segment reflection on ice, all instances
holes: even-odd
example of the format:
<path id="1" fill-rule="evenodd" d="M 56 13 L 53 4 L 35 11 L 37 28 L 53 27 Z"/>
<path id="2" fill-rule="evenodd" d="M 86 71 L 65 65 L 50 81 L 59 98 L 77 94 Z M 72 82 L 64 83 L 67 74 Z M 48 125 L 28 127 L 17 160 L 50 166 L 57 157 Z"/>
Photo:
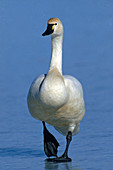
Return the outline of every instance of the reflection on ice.
<path id="1" fill-rule="evenodd" d="M 76 164 L 76 166 L 75 164 L 73 168 L 73 163 L 72 162 L 58 163 L 53 163 L 55 162 L 51 163 L 53 162 L 47 162 L 45 159 L 45 170 L 73 170 L 71 169 L 76 170 L 82 170 L 82 168 L 78 167 L 80 166 Z"/>

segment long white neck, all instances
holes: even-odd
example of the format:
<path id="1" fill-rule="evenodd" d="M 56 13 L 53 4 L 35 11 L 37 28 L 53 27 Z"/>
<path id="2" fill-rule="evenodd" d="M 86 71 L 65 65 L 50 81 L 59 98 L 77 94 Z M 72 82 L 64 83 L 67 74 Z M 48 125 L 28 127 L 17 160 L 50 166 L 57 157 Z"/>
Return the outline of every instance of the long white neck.
<path id="1" fill-rule="evenodd" d="M 45 107 L 52 109 L 57 109 L 64 105 L 67 102 L 68 98 L 68 94 L 67 89 L 65 85 L 64 79 L 62 75 L 62 42 L 63 36 L 61 35 L 59 36 L 52 36 L 52 54 L 51 61 L 48 73 L 43 82 L 39 93 L 39 97 L 41 104 Z"/>
<path id="2" fill-rule="evenodd" d="M 52 35 L 52 54 L 51 61 L 49 69 L 50 72 L 53 68 L 57 68 L 58 70 L 61 74 L 62 76 L 62 48 L 63 34 L 62 34 L 58 36 L 54 36 L 54 38 Z"/>

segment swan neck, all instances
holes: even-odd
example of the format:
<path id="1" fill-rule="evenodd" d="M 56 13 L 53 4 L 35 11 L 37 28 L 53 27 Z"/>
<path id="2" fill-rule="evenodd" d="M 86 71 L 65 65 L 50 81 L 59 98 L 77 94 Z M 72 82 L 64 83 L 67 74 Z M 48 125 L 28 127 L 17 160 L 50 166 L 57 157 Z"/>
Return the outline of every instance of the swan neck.
<path id="1" fill-rule="evenodd" d="M 51 69 L 57 68 L 60 73 L 62 74 L 62 49 L 63 35 L 58 35 L 60 36 L 55 36 L 53 37 L 52 35 L 52 53 L 50 65 L 49 71 L 53 70 Z"/>

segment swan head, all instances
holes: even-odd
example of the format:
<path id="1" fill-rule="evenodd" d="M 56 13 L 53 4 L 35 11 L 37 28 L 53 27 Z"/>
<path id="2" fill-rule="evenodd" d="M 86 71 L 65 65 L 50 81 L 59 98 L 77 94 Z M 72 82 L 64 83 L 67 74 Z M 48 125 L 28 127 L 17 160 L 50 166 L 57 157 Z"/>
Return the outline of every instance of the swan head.
<path id="1" fill-rule="evenodd" d="M 61 21 L 59 20 L 61 19 L 55 18 L 50 18 L 48 21 L 47 27 L 46 31 L 42 34 L 42 36 L 51 35 L 52 37 L 55 36 L 62 35 L 63 33 L 63 26 Z"/>

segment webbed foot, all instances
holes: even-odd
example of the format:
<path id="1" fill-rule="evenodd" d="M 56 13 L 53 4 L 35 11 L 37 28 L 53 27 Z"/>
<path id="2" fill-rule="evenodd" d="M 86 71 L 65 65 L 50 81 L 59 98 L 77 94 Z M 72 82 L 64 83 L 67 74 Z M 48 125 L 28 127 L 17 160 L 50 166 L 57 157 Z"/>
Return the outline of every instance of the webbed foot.
<path id="1" fill-rule="evenodd" d="M 68 157 L 68 150 L 70 143 L 72 139 L 72 133 L 69 131 L 66 137 L 67 142 L 66 147 L 66 148 L 63 155 L 59 157 L 54 158 L 50 158 L 46 159 L 46 161 L 51 162 L 71 162 L 72 161 L 71 158 Z"/>
<path id="2" fill-rule="evenodd" d="M 67 157 L 66 157 L 60 156 L 62 157 L 50 158 L 46 159 L 47 162 L 59 162 L 57 163 L 64 162 L 71 162 L 73 160 L 71 158 Z"/>

